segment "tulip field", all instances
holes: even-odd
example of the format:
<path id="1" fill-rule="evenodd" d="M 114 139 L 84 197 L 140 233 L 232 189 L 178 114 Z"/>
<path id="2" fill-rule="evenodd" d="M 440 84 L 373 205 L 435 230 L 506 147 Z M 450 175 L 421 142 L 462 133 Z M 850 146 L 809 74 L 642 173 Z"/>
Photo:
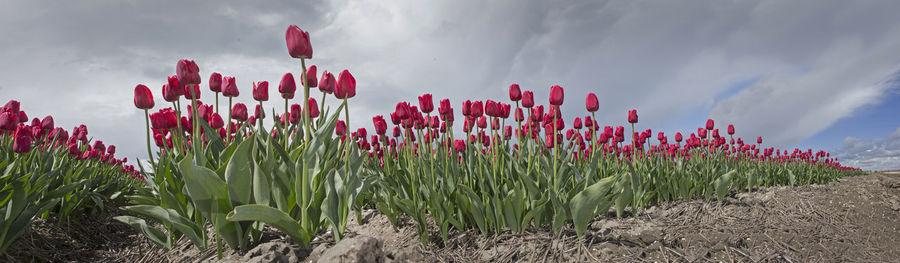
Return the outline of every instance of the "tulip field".
<path id="1" fill-rule="evenodd" d="M 187 239 L 200 251 L 214 247 L 220 252 L 226 247 L 243 251 L 261 241 L 264 226 L 276 228 L 302 247 L 309 247 L 313 238 L 329 231 L 336 242 L 345 237 L 349 220 L 359 220 L 362 209 L 375 209 L 396 225 L 405 217 L 415 222 L 422 245 L 445 241 L 451 232 L 473 230 L 486 236 L 506 232 L 519 233 L 535 227 L 549 227 L 554 233 L 567 226 L 582 236 L 591 221 L 613 209 L 618 218 L 669 201 L 697 199 L 720 200 L 736 192 L 778 185 L 792 186 L 827 183 L 864 172 L 843 165 L 823 151 L 767 147 L 762 137 L 734 138 L 736 128 L 725 120 L 709 120 L 690 131 L 655 131 L 640 124 L 637 109 L 621 113 L 621 119 L 597 120 L 598 99 L 596 94 L 566 94 L 564 88 L 556 85 L 525 90 L 515 83 L 508 87 L 509 97 L 459 101 L 435 98 L 430 93 L 396 103 L 395 110 L 360 120 L 350 118 L 349 110 L 356 95 L 356 80 L 349 70 L 330 72 L 312 65 L 313 51 L 309 34 L 293 25 L 285 33 L 288 54 L 297 61 L 298 72 L 286 73 L 277 86 L 279 97 L 269 97 L 269 82 L 257 80 L 252 87 L 237 87 L 234 76 L 219 73 L 203 74 L 196 61 L 178 60 L 174 75 L 150 88 L 140 83 L 134 89 L 134 105 L 143 112 L 148 159 L 126 166 L 127 158 L 115 159 L 115 148 L 89 138 L 84 125 L 72 129 L 72 136 L 54 124 L 51 117 L 30 122 L 15 100 L 0 109 L 0 172 L 0 252 L 35 218 L 51 215 L 76 219 L 78 213 L 106 209 L 108 203 L 119 200 L 127 214 L 114 218 L 131 226 L 159 247 L 170 250 L 178 239 Z M 560 105 L 584 102 L 586 111 L 569 115 L 560 111 Z M 232 102 L 241 93 L 254 99 L 253 105 Z M 550 94 L 547 103 L 534 101 L 534 93 Z"/>

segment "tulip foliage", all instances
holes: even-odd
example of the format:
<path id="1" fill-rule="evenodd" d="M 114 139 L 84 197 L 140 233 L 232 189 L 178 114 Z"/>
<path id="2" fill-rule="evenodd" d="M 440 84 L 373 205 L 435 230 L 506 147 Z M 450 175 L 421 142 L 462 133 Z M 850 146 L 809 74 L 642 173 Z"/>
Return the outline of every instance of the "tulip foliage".
<path id="1" fill-rule="evenodd" d="M 161 91 L 168 105 L 152 113 L 152 94 L 141 84 L 135 90 L 135 107 L 145 110 L 150 167 L 140 168 L 148 182 L 129 197 L 133 205 L 124 208 L 142 217 L 121 216 L 116 219 L 132 225 L 161 247 L 169 248 L 183 235 L 201 249 L 223 242 L 234 249 L 246 249 L 251 242 L 260 240 L 264 224 L 280 229 L 305 248 L 312 237 L 330 227 L 336 240 L 343 238 L 350 210 L 373 206 L 397 225 L 401 216 L 415 219 L 423 245 L 429 243 L 428 226 L 436 225 L 445 241 L 450 230 L 476 229 L 486 235 L 507 231 L 520 232 L 531 227 L 550 226 L 555 232 L 570 223 L 581 236 L 590 220 L 614 208 L 618 217 L 661 202 L 693 198 L 722 199 L 732 192 L 768 186 L 824 183 L 861 172 L 843 166 L 824 152 L 764 148 L 760 136 L 754 145 L 734 136 L 734 126 L 728 125 L 728 138 L 720 134 L 711 119 L 688 138 L 677 132 L 672 139 L 660 131 L 653 142 L 652 130 L 639 131 L 637 110 L 628 111 L 629 134 L 624 126 L 601 126 L 594 113 L 600 109 L 596 93 L 585 96 L 586 117 L 565 118 L 560 109 L 565 100 L 563 86 L 550 86 L 548 105 L 535 104 L 534 93 L 514 84 L 509 87 L 510 103 L 490 100 L 462 102 L 461 132 L 454 132 L 455 111 L 449 99 L 442 99 L 436 108 L 431 93 L 418 97 L 418 103 L 399 102 L 392 113 L 372 117 L 375 134 L 368 136 L 366 128 L 350 129 L 349 102 L 356 94 L 356 78 L 346 69 L 336 76 L 326 70 L 316 79 L 317 67 L 305 65 L 313 55 L 308 33 L 293 25 L 285 33 L 290 56 L 300 60 L 300 72 L 284 74 L 278 88 L 285 105 L 268 106 L 268 81 L 255 82 L 251 93 L 257 105 L 232 104 L 232 99 L 240 94 L 233 78 L 213 72 L 211 90 L 230 98 L 226 113 L 200 101 L 199 68 L 193 61 L 181 60 Z M 326 105 L 331 93 L 338 103 L 335 111 Z M 205 231 L 210 224 L 217 234 L 212 242 Z M 323 96 L 317 101 L 309 91 L 316 86 Z M 162 228 L 152 227 L 145 219 L 157 221 Z M 300 89 L 304 96 L 291 102 Z"/>
<path id="2" fill-rule="evenodd" d="M 140 184 L 142 179 L 133 166 L 125 165 L 127 158 L 119 159 L 115 157 L 116 146 L 111 145 L 107 146 L 101 141 L 93 141 L 89 139 L 86 125 L 82 125 L 74 128 L 71 135 L 63 128 L 54 126 L 53 118 L 48 116 L 42 120 L 35 118 L 29 125 L 27 115 L 20 108 L 20 102 L 12 100 L 0 108 L 0 174 L 0 254 L 4 251 L 13 241 L 27 231 L 32 220 L 37 217 L 46 219 L 53 213 L 60 223 L 79 219 L 77 215 L 83 213 L 104 212 L 110 203 L 122 200 L 121 196 L 130 192 L 133 185 Z"/>

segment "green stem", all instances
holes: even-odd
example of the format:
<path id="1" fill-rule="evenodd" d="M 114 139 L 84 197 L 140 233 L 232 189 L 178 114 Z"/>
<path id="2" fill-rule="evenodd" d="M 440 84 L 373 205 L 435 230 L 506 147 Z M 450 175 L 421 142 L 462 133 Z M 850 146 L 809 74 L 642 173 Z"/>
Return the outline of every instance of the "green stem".
<path id="1" fill-rule="evenodd" d="M 150 130 L 149 113 L 147 109 L 145 109 L 145 121 L 147 129 L 146 128 L 147 140 L 147 144 L 148 156 L 151 162 L 151 166 L 153 166 L 155 162 L 153 158 L 153 154 L 152 152 L 150 138 L 151 135 Z"/>

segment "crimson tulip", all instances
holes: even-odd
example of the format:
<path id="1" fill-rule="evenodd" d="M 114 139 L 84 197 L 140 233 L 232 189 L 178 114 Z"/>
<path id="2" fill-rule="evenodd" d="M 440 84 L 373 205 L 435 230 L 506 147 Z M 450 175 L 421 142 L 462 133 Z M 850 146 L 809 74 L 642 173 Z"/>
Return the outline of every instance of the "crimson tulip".
<path id="1" fill-rule="evenodd" d="M 17 153 L 27 153 L 31 150 L 32 146 L 32 138 L 27 128 L 23 126 L 24 127 L 18 127 L 14 135 L 13 151 Z"/>
<path id="2" fill-rule="evenodd" d="M 356 93 L 356 80 L 349 71 L 345 69 L 339 75 L 337 79 L 335 90 L 335 95 L 338 99 L 353 98 Z"/>
<path id="3" fill-rule="evenodd" d="M 638 116 L 636 110 L 633 109 L 628 111 L 628 122 L 633 124 L 638 122 Z"/>
<path id="4" fill-rule="evenodd" d="M 257 104 L 255 107 L 254 115 L 256 118 L 257 119 L 265 119 L 266 115 L 265 111 L 261 105 Z"/>
<path id="5" fill-rule="evenodd" d="M 208 123 L 211 129 L 219 129 L 224 127 L 224 121 L 218 113 L 212 113 L 210 118 L 209 119 Z"/>
<path id="6" fill-rule="evenodd" d="M 294 94 L 296 90 L 295 80 L 292 73 L 287 73 L 283 75 L 283 76 L 280 82 L 278 90 L 282 95 L 282 97 L 286 99 L 293 98 Z M 254 96 L 256 96 L 255 94 L 254 92 Z"/>
<path id="7" fill-rule="evenodd" d="M 427 93 L 420 96 L 418 98 L 419 104 L 422 112 L 424 113 L 428 113 L 432 112 L 434 108 L 433 103 L 432 95 Z"/>
<path id="8" fill-rule="evenodd" d="M 534 106 L 533 92 L 529 91 L 524 91 L 522 95 L 522 106 L 526 108 L 530 108 Z"/>
<path id="9" fill-rule="evenodd" d="M 335 134 L 339 137 L 341 137 L 345 135 L 346 133 L 346 128 L 347 130 L 346 123 L 342 120 L 338 120 L 335 127 Z"/>
<path id="10" fill-rule="evenodd" d="M 263 101 L 267 101 L 269 97 L 268 94 L 268 82 L 266 81 L 262 81 L 260 82 L 254 82 L 253 85 L 253 92 L 252 90 L 254 100 L 262 102 Z"/>
<path id="11" fill-rule="evenodd" d="M 553 105 L 557 105 L 557 106 L 562 104 L 564 99 L 564 92 L 563 88 L 558 85 L 555 85 L 551 87 L 549 102 Z"/>
<path id="12" fill-rule="evenodd" d="M 712 130 L 714 127 L 714 121 L 712 119 L 708 119 L 706 123 L 706 129 L 708 130 Z"/>
<path id="13" fill-rule="evenodd" d="M 47 116 L 40 122 L 40 126 L 43 131 L 49 131 L 54 129 L 54 120 L 52 116 Z"/>
<path id="14" fill-rule="evenodd" d="M 586 107 L 587 111 L 592 112 L 596 112 L 599 108 L 599 104 L 597 96 L 593 93 L 589 93 L 586 98 Z"/>
<path id="15" fill-rule="evenodd" d="M 235 119 L 239 121 L 247 121 L 248 119 L 248 110 L 245 104 L 241 103 L 236 103 L 231 110 L 231 118 Z"/>
<path id="16" fill-rule="evenodd" d="M 295 25 L 292 25 L 287 28 L 285 35 L 288 50 L 291 57 L 301 59 L 308 59 L 312 58 L 313 52 L 309 37 L 308 32 L 305 32 Z"/>
<path id="17" fill-rule="evenodd" d="M 222 91 L 222 83 L 223 79 L 221 74 L 216 72 L 214 72 L 210 75 L 209 82 L 209 87 L 210 91 L 217 92 L 217 93 Z"/>
<path id="18" fill-rule="evenodd" d="M 522 95 L 521 93 L 520 86 L 519 85 L 514 83 L 510 85 L 509 90 L 509 94 L 510 100 L 514 101 L 518 101 L 522 99 Z"/>
<path id="19" fill-rule="evenodd" d="M 735 132 L 735 130 L 733 124 L 729 124 L 727 130 L 727 131 L 729 135 L 733 135 Z"/>
<path id="20" fill-rule="evenodd" d="M 239 91 L 236 86 L 236 84 L 235 77 L 223 77 L 222 83 L 222 90 L 223 96 L 230 97 L 235 97 L 239 96 Z"/>
<path id="21" fill-rule="evenodd" d="M 189 84 L 184 86 L 184 94 L 185 98 L 191 100 L 196 99 L 200 99 L 201 94 L 199 85 Z"/>
<path id="22" fill-rule="evenodd" d="M 154 102 L 152 94 L 150 90 L 146 85 L 138 84 L 134 90 L 134 104 L 137 108 L 142 109 L 152 109 L 154 106 Z"/>
<path id="23" fill-rule="evenodd" d="M 475 101 L 471 103 L 470 112 L 470 116 L 476 117 L 481 117 L 483 114 L 483 103 L 480 101 Z"/>
<path id="24" fill-rule="evenodd" d="M 762 139 L 760 135 L 757 139 L 757 144 L 761 144 L 762 143 Z"/>
<path id="25" fill-rule="evenodd" d="M 376 115 L 378 116 L 373 117 L 373 122 L 376 133 L 380 135 L 385 135 L 387 127 L 387 123 L 382 115 Z"/>
<path id="26" fill-rule="evenodd" d="M 296 125 L 300 123 L 302 119 L 302 109 L 301 105 L 297 104 L 291 104 L 290 107 L 289 122 L 295 125 Z"/>
<path id="27" fill-rule="evenodd" d="M 307 87 L 309 88 L 313 88 L 318 86 L 317 75 L 317 68 L 314 64 L 307 69 L 306 74 L 306 79 Z"/>
<path id="28" fill-rule="evenodd" d="M 176 74 L 178 81 L 182 84 L 195 85 L 201 83 L 201 79 L 199 73 L 199 68 L 197 64 L 192 60 L 181 59 L 183 60 L 179 60 L 176 66 Z"/>
<path id="29" fill-rule="evenodd" d="M 464 152 L 466 148 L 466 144 L 465 141 L 461 140 L 454 140 L 454 149 L 458 152 Z"/>
<path id="30" fill-rule="evenodd" d="M 334 75 L 326 70 L 327 71 L 323 71 L 322 77 L 319 81 L 318 86 L 319 90 L 324 93 L 329 94 L 333 93 L 335 91 L 336 81 Z"/>
<path id="31" fill-rule="evenodd" d="M 320 112 L 319 113 L 319 108 L 315 99 L 315 98 L 310 97 L 308 100 L 308 107 L 307 105 L 308 116 L 311 118 L 316 118 L 319 116 Z"/>

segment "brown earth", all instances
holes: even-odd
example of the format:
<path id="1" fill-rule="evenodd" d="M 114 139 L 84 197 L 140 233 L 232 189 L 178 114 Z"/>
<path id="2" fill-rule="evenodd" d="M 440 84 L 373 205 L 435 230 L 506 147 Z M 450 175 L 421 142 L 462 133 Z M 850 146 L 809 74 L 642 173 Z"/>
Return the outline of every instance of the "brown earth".
<path id="1" fill-rule="evenodd" d="M 794 187 L 775 187 L 732 195 L 722 202 L 701 200 L 678 201 L 639 211 L 632 217 L 617 220 L 612 213 L 599 217 L 591 223 L 586 238 L 578 238 L 570 227 L 556 234 L 544 228 L 530 229 L 523 233 L 505 233 L 484 237 L 475 231 L 453 232 L 445 245 L 441 241 L 436 231 L 432 232 L 432 244 L 426 249 L 419 244 L 414 223 L 405 218 L 398 227 L 392 226 L 384 216 L 371 210 L 363 212 L 363 225 L 358 225 L 352 215 L 347 237 L 362 235 L 382 239 L 386 262 L 432 262 L 439 261 L 462 262 L 600 261 L 719 262 L 900 262 L 900 175 L 886 174 L 872 174 L 864 176 L 845 178 L 835 183 Z M 198 262 L 216 261 L 215 248 L 200 252 L 183 239 L 170 252 L 159 249 L 127 226 L 110 218 L 123 212 L 115 211 L 114 215 L 88 216 L 83 220 L 59 226 L 52 220 L 35 222 L 31 233 L 25 234 L 0 257 L 0 261 L 29 262 Z M 330 233 L 322 233 L 313 240 L 311 249 L 301 249 L 279 232 L 267 229 L 261 244 L 243 253 L 226 250 L 222 262 L 296 262 L 313 260 L 334 244 Z"/>

